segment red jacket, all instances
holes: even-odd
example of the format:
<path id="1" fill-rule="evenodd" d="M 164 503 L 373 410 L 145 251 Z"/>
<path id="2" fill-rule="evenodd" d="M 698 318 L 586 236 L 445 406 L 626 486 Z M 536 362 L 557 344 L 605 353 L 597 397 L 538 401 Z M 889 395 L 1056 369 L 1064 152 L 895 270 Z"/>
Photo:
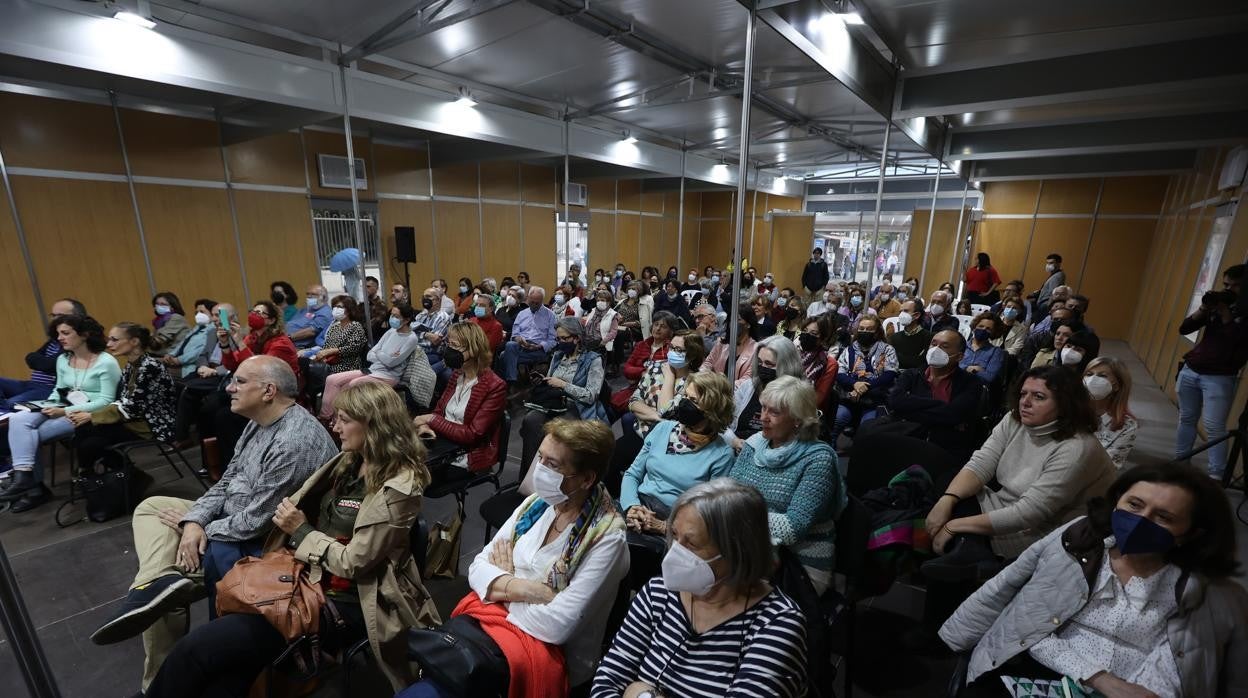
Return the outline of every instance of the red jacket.
<path id="1" fill-rule="evenodd" d="M 635 382 L 639 381 L 645 370 L 645 363 L 650 360 L 659 361 L 665 361 L 670 343 L 666 343 L 662 346 L 651 357 L 651 352 L 656 340 L 652 337 L 637 343 L 631 355 L 621 370 L 624 376 L 630 381 Z"/>
<path id="2" fill-rule="evenodd" d="M 479 325 L 486 335 L 491 349 L 497 356 L 501 350 L 504 340 L 504 329 L 501 323 L 495 318 L 493 314 L 488 314 L 483 318 L 471 317 L 468 322 Z"/>
<path id="3" fill-rule="evenodd" d="M 297 378 L 300 374 L 297 351 L 290 337 L 283 334 L 272 337 L 259 349 L 255 346 L 256 334 L 249 334 L 246 338 L 243 347 L 236 351 L 230 350 L 222 350 L 222 365 L 231 372 L 236 371 L 239 364 L 255 355 L 267 355 L 276 357 L 286 362 L 292 369 Z"/>
<path id="4" fill-rule="evenodd" d="M 468 450 L 468 471 L 476 472 L 488 469 L 497 462 L 502 413 L 506 405 L 507 383 L 491 370 L 487 369 L 478 374 L 477 382 L 472 389 L 465 412 L 466 424 L 457 424 L 445 418 L 445 410 L 462 375 L 461 369 L 454 371 L 434 411 L 432 421 L 428 424 L 433 431 Z"/>

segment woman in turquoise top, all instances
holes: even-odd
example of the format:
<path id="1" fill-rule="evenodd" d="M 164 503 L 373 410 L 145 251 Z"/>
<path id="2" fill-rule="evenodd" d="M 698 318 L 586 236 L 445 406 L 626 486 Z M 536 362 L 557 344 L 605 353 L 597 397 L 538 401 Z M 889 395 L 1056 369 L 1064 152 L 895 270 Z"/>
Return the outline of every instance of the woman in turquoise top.
<path id="1" fill-rule="evenodd" d="M 48 399 L 60 404 L 40 410 L 15 413 L 9 421 L 8 450 L 12 459 L 12 474 L 0 483 L 0 502 L 13 502 L 11 510 L 15 512 L 25 511 L 45 503 L 51 494 L 42 486 L 43 472 L 37 457 L 39 444 L 74 434 L 75 420 L 89 420 L 89 414 L 103 408 L 116 399 L 121 372 L 118 363 L 111 355 L 104 353 L 105 343 L 104 330 L 98 322 L 89 316 L 60 316 L 55 319 L 57 340 L 65 351 L 57 358 L 56 385 Z"/>
<path id="2" fill-rule="evenodd" d="M 770 533 L 774 544 L 786 546 L 794 553 L 806 570 L 817 592 L 821 594 L 830 586 L 833 567 L 835 524 L 846 504 L 847 498 L 833 448 L 818 439 L 819 425 L 815 389 L 809 382 L 790 376 L 780 376 L 766 386 L 761 395 L 761 431 L 747 438 L 729 476 L 760 491 L 768 504 Z"/>

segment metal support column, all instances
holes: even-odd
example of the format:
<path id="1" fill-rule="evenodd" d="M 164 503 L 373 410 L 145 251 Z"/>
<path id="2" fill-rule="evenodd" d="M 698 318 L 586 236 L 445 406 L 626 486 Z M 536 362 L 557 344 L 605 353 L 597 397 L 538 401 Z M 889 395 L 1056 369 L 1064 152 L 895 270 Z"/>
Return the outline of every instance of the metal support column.
<path id="1" fill-rule="evenodd" d="M 481 165 L 479 161 L 477 164 L 477 194 L 478 216 L 479 238 L 479 255 L 480 273 L 475 277 L 482 280 L 487 274 L 485 270 L 484 237 L 484 233 L 482 181 Z"/>
<path id="2" fill-rule="evenodd" d="M 1079 293 L 1085 276 L 1090 252 L 1102 202 L 1102 198 L 1105 186 L 1105 178 L 1101 178 L 1095 203 L 1092 218 L 1089 226 L 1087 243 L 1085 247 L 1078 283 L 1074 288 L 1073 293 Z"/>
<path id="3" fill-rule="evenodd" d="M 936 214 L 941 171 L 943 168 L 943 163 L 939 163 L 933 187 L 933 192 L 923 256 L 919 273 L 915 275 L 918 279 L 920 288 L 912 289 L 913 296 L 917 298 L 924 298 L 921 288 L 926 280 L 926 269 L 928 261 L 934 222 Z"/>
<path id="4" fill-rule="evenodd" d="M 565 279 L 571 265 L 571 257 L 572 249 L 570 237 L 570 217 L 568 192 L 570 180 L 570 157 L 569 153 L 570 147 L 570 121 L 565 112 L 564 119 L 564 140 L 563 187 L 562 196 L 564 204 L 563 228 L 564 232 L 565 257 Z M 561 284 L 564 278 L 559 278 L 557 283 Z"/>
<path id="5" fill-rule="evenodd" d="M 872 260 L 878 252 L 880 221 L 882 210 L 882 201 L 887 163 L 887 156 L 892 126 L 891 119 L 886 120 L 886 128 L 884 133 L 880 164 L 880 168 L 877 186 L 877 193 L 875 209 L 875 217 L 871 250 Z M 867 285 L 868 293 L 874 286 L 874 278 L 875 266 L 873 262 L 868 264 L 868 281 Z"/>
<path id="6" fill-rule="evenodd" d="M 3 155 L 2 149 L 0 149 L 0 179 L 3 183 L 10 208 L 19 244 L 31 284 L 38 318 L 38 326 L 43 327 L 48 323 L 45 314 L 45 308 L 32 259 L 27 242 L 22 222 L 19 214 L 8 171 Z"/>
<path id="7" fill-rule="evenodd" d="M 371 308 L 367 298 L 367 293 L 363 291 L 364 278 L 367 274 L 366 267 L 365 248 L 361 223 L 357 181 L 356 162 L 354 156 L 353 138 L 350 114 L 349 84 L 346 77 L 346 66 L 339 64 L 340 77 L 343 94 L 343 123 L 345 135 L 351 197 L 355 230 L 356 246 L 359 253 L 359 277 L 364 298 L 361 304 L 364 310 L 364 325 L 370 344 L 374 341 L 371 320 Z"/>
<path id="8" fill-rule="evenodd" d="M 952 286 L 954 280 L 958 265 L 959 250 L 963 249 L 965 245 L 965 237 L 963 229 L 963 221 L 965 214 L 965 205 L 969 188 L 970 180 L 968 179 L 965 184 L 959 211 L 959 215 L 954 240 L 953 258 L 951 264 L 951 268 L 949 282 Z M 956 301 L 957 297 L 952 300 Z"/>
<path id="9" fill-rule="evenodd" d="M 154 296 L 157 292 L 150 257 L 146 241 L 144 228 L 132 172 L 125 141 L 116 94 L 113 90 L 108 90 L 109 97 L 113 112 L 122 156 L 125 173 L 134 212 L 140 245 L 143 255 L 150 291 Z"/>
<path id="10" fill-rule="evenodd" d="M 754 64 L 754 47 L 756 30 L 757 10 L 751 7 L 748 17 L 746 33 L 744 70 L 742 78 L 741 111 L 737 198 L 733 258 L 732 307 L 728 309 L 729 354 L 724 368 L 730 385 L 735 381 L 739 319 L 736 315 L 740 297 L 742 273 L 741 260 L 743 233 L 744 196 L 749 174 L 749 154 L 750 122 L 752 99 L 752 83 Z"/>
<path id="11" fill-rule="evenodd" d="M 433 254 L 433 278 L 440 277 L 438 253 L 436 215 L 435 208 L 436 204 L 434 190 L 431 141 L 426 139 L 426 155 L 428 175 L 429 198 L 431 222 L 431 235 L 430 244 Z M 414 294 L 409 286 L 409 303 L 414 303 Z"/>
<path id="12" fill-rule="evenodd" d="M 681 174 L 679 191 L 678 226 L 678 237 L 677 264 L 678 272 L 683 269 L 683 262 L 682 258 L 683 246 L 683 231 L 685 204 L 685 181 L 686 161 L 687 151 L 682 142 L 681 157 Z"/>
<path id="13" fill-rule="evenodd" d="M 250 292 L 241 237 L 236 208 L 235 193 L 224 140 L 222 126 L 222 120 L 219 110 L 214 109 L 218 128 L 219 142 L 219 148 L 223 167 L 224 179 L 226 187 L 227 199 L 240 267 L 240 276 L 243 288 L 243 297 L 249 307 L 251 307 Z"/>

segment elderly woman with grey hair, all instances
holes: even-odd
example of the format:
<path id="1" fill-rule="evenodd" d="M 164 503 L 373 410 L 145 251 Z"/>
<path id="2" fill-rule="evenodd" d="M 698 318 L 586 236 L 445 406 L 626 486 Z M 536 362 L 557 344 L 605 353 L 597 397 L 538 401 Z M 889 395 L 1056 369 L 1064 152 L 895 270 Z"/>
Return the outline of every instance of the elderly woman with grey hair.
<path id="1" fill-rule="evenodd" d="M 805 380 L 805 374 L 798 349 L 793 342 L 780 335 L 775 335 L 758 342 L 752 359 L 750 376 L 736 380 L 734 392 L 734 415 L 729 427 L 722 436 L 739 453 L 746 440 L 761 429 L 761 395 L 766 386 L 779 377 L 790 376 Z"/>
<path id="2" fill-rule="evenodd" d="M 747 439 L 729 475 L 735 480 L 758 488 L 767 503 L 770 535 L 773 542 L 788 547 L 804 567 L 818 593 L 822 594 L 830 585 L 833 568 L 835 524 L 848 500 L 839 470 L 835 450 L 818 438 L 820 423 L 815 389 L 808 381 L 786 376 L 776 379 L 761 392 L 761 430 Z"/>
<path id="3" fill-rule="evenodd" d="M 527 469 L 536 454 L 542 439 L 546 422 L 557 417 L 606 420 L 606 410 L 599 398 L 604 380 L 604 369 L 601 355 L 585 348 L 585 332 L 581 323 L 576 317 L 565 317 L 558 320 L 555 328 L 556 344 L 551 357 L 549 373 L 534 385 L 524 405 L 530 409 L 521 424 L 522 452 L 522 467 Z"/>
<path id="4" fill-rule="evenodd" d="M 767 504 L 757 490 L 725 477 L 690 487 L 674 504 L 668 526 L 669 549 L 662 565 L 663 574 L 649 581 L 634 599 L 623 624 L 599 666 L 591 690 L 591 698 L 634 698 L 639 696 L 740 695 L 789 697 L 806 695 L 806 633 L 804 616 L 791 599 L 767 582 L 773 567 L 770 541 L 767 534 Z"/>

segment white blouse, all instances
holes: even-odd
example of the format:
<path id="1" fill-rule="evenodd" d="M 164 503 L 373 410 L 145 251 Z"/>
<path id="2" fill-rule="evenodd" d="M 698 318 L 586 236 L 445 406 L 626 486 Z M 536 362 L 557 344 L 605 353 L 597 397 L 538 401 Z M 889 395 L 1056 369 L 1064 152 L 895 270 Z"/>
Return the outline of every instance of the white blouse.
<path id="1" fill-rule="evenodd" d="M 1100 416 L 1099 428 L 1095 435 L 1110 457 L 1114 464 L 1119 470 L 1123 468 L 1130 453 L 1133 448 L 1138 428 L 1138 423 L 1134 417 L 1127 415 L 1121 429 L 1114 431 L 1111 424 L 1112 417 L 1107 413 Z"/>
<path id="2" fill-rule="evenodd" d="M 1114 539 L 1109 536 L 1095 587 L 1087 604 L 1058 630 L 1035 644 L 1030 650 L 1031 656 L 1046 667 L 1084 683 L 1099 671 L 1107 671 L 1124 680 L 1144 687 L 1162 697 L 1182 695 L 1180 679 L 1167 633 L 1167 621 L 1178 610 L 1175 589 L 1181 570 L 1170 563 L 1148 578 L 1132 577 L 1124 587 L 1111 568 L 1109 551 Z"/>
<path id="3" fill-rule="evenodd" d="M 458 424 L 464 424 L 466 409 L 471 396 L 472 390 L 479 380 L 475 377 L 468 381 L 462 381 L 462 375 L 445 407 L 444 418 L 451 422 Z M 466 451 L 453 461 L 451 465 L 457 467 L 464 468 L 468 467 Z"/>
<path id="4" fill-rule="evenodd" d="M 508 621 L 538 640 L 562 646 L 569 674 L 569 685 L 574 686 L 592 678 L 599 657 L 608 616 L 621 582 L 629 568 L 629 557 L 624 532 L 607 533 L 584 556 L 568 586 L 547 604 L 508 603 Z M 572 527 L 571 524 L 547 545 L 541 545 L 556 517 L 555 508 L 549 507 L 531 528 L 515 544 L 512 556 L 516 578 L 547 583 L 549 571 L 562 554 Z M 471 588 L 485 601 L 491 582 L 508 573 L 489 561 L 494 541 L 512 539 L 517 513 L 523 509 L 523 505 L 513 513 L 491 541 L 476 557 L 469 568 L 468 579 Z"/>

